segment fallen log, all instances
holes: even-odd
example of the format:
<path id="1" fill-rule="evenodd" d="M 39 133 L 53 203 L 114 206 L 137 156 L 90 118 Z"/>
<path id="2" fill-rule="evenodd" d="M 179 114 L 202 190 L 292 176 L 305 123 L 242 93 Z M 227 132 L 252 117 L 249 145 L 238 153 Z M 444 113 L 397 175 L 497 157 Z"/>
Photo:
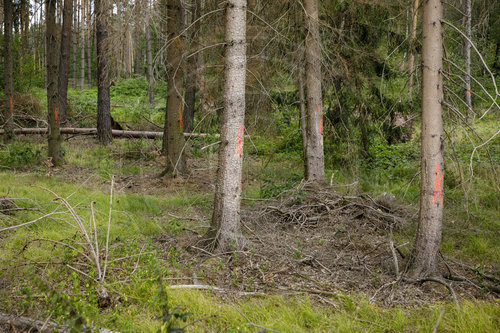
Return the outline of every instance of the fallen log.
<path id="1" fill-rule="evenodd" d="M 111 130 L 114 137 L 142 138 L 152 139 L 159 138 L 163 137 L 163 132 L 145 131 L 116 130 L 115 130 Z M 97 128 L 60 128 L 61 134 L 80 135 L 97 135 Z M 47 134 L 48 130 L 47 128 L 18 128 L 13 130 L 16 135 L 22 134 L 26 135 Z M 185 137 L 201 138 L 210 137 L 219 138 L 221 134 L 195 133 L 184 133 Z M 4 130 L 0 128 L 0 135 L 4 135 Z"/>
<path id="2" fill-rule="evenodd" d="M 53 322 L 49 321 L 42 321 L 22 316 L 16 316 L 3 313 L 0 313 L 0 330 L 4 329 L 8 329 L 15 328 L 12 332 L 17 332 L 18 329 L 22 332 L 33 332 L 50 333 L 54 332 L 69 333 L 70 329 L 66 326 L 59 325 Z M 92 332 L 107 333 L 119 332 L 103 328 L 92 328 Z M 1 326 L 6 326 L 4 328 Z"/>

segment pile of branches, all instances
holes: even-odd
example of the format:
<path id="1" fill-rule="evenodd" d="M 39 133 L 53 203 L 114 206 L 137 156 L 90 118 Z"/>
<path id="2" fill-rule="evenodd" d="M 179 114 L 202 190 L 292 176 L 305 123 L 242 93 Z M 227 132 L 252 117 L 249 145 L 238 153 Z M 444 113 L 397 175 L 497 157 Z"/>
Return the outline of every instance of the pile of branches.
<path id="1" fill-rule="evenodd" d="M 376 229 L 381 228 L 395 230 L 402 226 L 408 218 L 408 213 L 405 208 L 397 203 L 394 196 L 389 194 L 384 193 L 374 199 L 366 193 L 359 196 L 350 196 L 342 195 L 335 191 L 329 188 L 323 189 L 314 189 L 308 188 L 308 184 L 302 182 L 299 186 L 286 195 L 282 194 L 282 198 L 277 205 L 267 205 L 261 213 L 261 217 L 270 214 L 282 222 L 283 225 L 301 228 L 317 226 L 320 221 L 330 221 L 336 217 L 348 218 L 348 220 L 367 220 L 371 222 Z"/>

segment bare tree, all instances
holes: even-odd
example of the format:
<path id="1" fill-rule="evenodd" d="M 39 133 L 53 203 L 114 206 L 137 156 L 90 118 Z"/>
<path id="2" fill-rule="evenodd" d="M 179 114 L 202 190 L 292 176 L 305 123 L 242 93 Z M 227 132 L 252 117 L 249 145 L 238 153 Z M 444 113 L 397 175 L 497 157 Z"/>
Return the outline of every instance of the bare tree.
<path id="1" fill-rule="evenodd" d="M 73 17 L 73 49 L 72 68 L 73 74 L 72 76 L 73 80 L 72 85 L 73 89 L 76 89 L 77 85 L 76 79 L 77 77 L 77 54 L 78 42 L 77 38 L 78 16 L 78 0 L 74 0 Z"/>
<path id="2" fill-rule="evenodd" d="M 167 0 L 167 11 L 168 19 L 167 23 L 168 34 L 167 61 L 167 93 L 166 112 L 163 142 L 163 151 L 167 158 L 167 164 L 165 174 L 175 175 L 186 172 L 186 160 L 184 150 L 184 146 L 185 142 L 183 132 L 182 108 L 183 100 L 184 58 L 183 51 L 185 48 L 185 44 L 181 34 L 182 25 L 181 4 L 181 0 Z"/>
<path id="3" fill-rule="evenodd" d="M 4 115 L 5 123 L 4 127 L 5 131 L 4 138 L 4 143 L 8 143 L 14 136 L 13 127 L 13 75 L 12 40 L 12 19 L 13 15 L 12 10 L 12 0 L 3 0 L 4 22 L 4 37 L 3 41 L 4 45 L 4 108 Z"/>
<path id="4" fill-rule="evenodd" d="M 62 138 L 60 132 L 60 123 L 58 113 L 59 112 L 58 83 L 57 77 L 58 73 L 58 53 L 55 16 L 56 12 L 56 0 L 46 0 L 46 29 L 47 67 L 46 71 L 47 75 L 47 104 L 49 131 L 48 134 L 48 156 L 54 166 L 58 166 L 64 163 L 61 146 Z"/>
<path id="5" fill-rule="evenodd" d="M 61 48 L 59 62 L 58 85 L 59 109 L 59 119 L 61 123 L 65 123 L 67 118 L 67 101 L 68 77 L 70 56 L 71 34 L 72 23 L 73 5 L 73 0 L 64 0 L 63 17 L 63 22 L 61 32 Z"/>
<path id="6" fill-rule="evenodd" d="M 148 100 L 151 105 L 154 105 L 154 85 L 153 66 L 152 51 L 150 18 L 151 14 L 151 8 L 150 1 L 146 0 L 147 4 L 146 13 L 146 21 L 145 25 L 146 33 L 147 55 L 147 68 L 148 74 L 147 72 L 148 84 Z"/>
<path id="7" fill-rule="evenodd" d="M 100 143 L 106 145 L 112 143 L 111 117 L 110 110 L 110 91 L 108 57 L 109 57 L 108 48 L 108 29 L 107 24 L 109 13 L 107 0 L 95 0 L 94 5 L 96 18 L 97 56 L 97 74 L 98 78 L 97 85 L 98 92 L 97 107 L 97 135 Z"/>
<path id="8" fill-rule="evenodd" d="M 442 67 L 443 45 L 442 26 L 443 10 L 441 0 L 426 0 L 423 5 L 422 34 L 422 123 L 421 146 L 421 177 L 420 210 L 418 228 L 410 271 L 410 276 L 414 278 L 421 278 L 439 275 L 437 262 L 441 241 L 443 205 L 443 184 L 444 172 L 443 143 L 444 145 L 442 110 L 443 90 Z"/>
<path id="9" fill-rule="evenodd" d="M 471 87 L 470 88 L 471 78 L 471 44 L 470 42 L 472 35 L 471 21 L 472 17 L 472 9 L 471 0 L 465 0 L 465 34 L 467 38 L 465 38 L 464 52 L 465 70 L 465 74 L 464 78 L 465 84 L 465 101 L 468 109 L 467 112 L 467 118 L 471 117 L 472 110 Z"/>
<path id="10" fill-rule="evenodd" d="M 242 248 L 246 245 L 246 241 L 241 232 L 240 225 L 241 182 L 242 174 L 245 109 L 246 59 L 246 0 L 228 0 L 226 10 L 226 28 L 225 32 L 226 46 L 224 80 L 224 108 L 221 129 L 221 142 L 219 153 L 213 216 L 210 229 L 206 238 L 212 241 L 212 246 L 219 252 Z"/>
<path id="11" fill-rule="evenodd" d="M 81 0 L 80 5 L 80 21 L 81 19 L 80 26 L 80 89 L 84 89 L 85 85 L 85 14 L 85 6 L 86 8 L 85 2 L 91 0 Z"/>
<path id="12" fill-rule="evenodd" d="M 413 4 L 412 15 L 412 23 L 410 37 L 410 50 L 408 64 L 409 71 L 410 75 L 409 80 L 409 96 L 410 100 L 412 99 L 414 82 L 414 78 L 415 64 L 414 66 L 415 58 L 415 47 L 417 28 L 418 22 L 418 18 L 419 0 L 414 0 Z"/>
<path id="13" fill-rule="evenodd" d="M 306 37 L 305 35 L 306 84 L 307 114 L 307 141 L 306 145 L 307 159 L 306 180 L 313 182 L 321 182 L 325 181 L 324 168 L 323 130 L 322 97 L 321 83 L 322 78 L 321 71 L 321 54 L 319 28 L 318 13 L 318 0 L 304 0 Z"/>

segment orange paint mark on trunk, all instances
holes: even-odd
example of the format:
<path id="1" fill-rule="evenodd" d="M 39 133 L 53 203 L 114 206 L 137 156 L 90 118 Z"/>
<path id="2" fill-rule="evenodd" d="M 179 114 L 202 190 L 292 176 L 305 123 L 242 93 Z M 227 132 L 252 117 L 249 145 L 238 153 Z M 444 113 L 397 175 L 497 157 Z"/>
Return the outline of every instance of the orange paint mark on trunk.
<path id="1" fill-rule="evenodd" d="M 471 95 L 470 89 L 470 85 L 467 85 L 466 88 L 466 95 L 469 96 Z"/>
<path id="2" fill-rule="evenodd" d="M 437 194 L 439 191 L 440 197 L 441 205 L 443 205 L 443 196 L 441 184 L 443 180 L 444 176 L 444 169 L 442 175 L 439 179 L 439 165 L 438 163 L 436 170 L 436 181 L 434 195 L 433 202 L 436 202 L 437 198 Z"/>
<path id="3" fill-rule="evenodd" d="M 181 133 L 183 130 L 183 126 L 182 113 L 181 109 L 182 103 L 180 103 L 178 112 L 179 120 L 179 126 Z"/>
<path id="4" fill-rule="evenodd" d="M 58 110 L 56 106 L 54 106 L 54 112 L 56 124 L 58 124 Z"/>
<path id="5" fill-rule="evenodd" d="M 10 106 L 11 115 L 13 118 L 13 105 L 12 98 L 9 98 Z"/>
<path id="6" fill-rule="evenodd" d="M 243 126 L 239 126 L 238 130 L 237 143 L 236 156 L 238 156 L 238 154 L 241 158 L 242 154 L 242 150 L 241 148 L 244 131 L 244 127 Z"/>

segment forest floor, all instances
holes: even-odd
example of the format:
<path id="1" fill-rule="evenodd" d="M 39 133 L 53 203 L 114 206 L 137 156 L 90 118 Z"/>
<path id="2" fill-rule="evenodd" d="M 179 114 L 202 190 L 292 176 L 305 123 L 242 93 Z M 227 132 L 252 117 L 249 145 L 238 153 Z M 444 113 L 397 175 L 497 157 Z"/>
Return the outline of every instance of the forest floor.
<path id="1" fill-rule="evenodd" d="M 499 265 L 498 225 L 465 224 L 451 212 L 447 215 L 441 267 L 444 277 L 442 282 L 405 283 L 404 273 L 414 237 L 417 208 L 389 193 L 367 193 L 356 183 L 333 177 L 331 186 L 312 191 L 302 182 L 289 183 L 296 173 L 300 173 L 300 162 L 292 159 L 271 159 L 250 155 L 245 158 L 243 182 L 242 231 L 249 241 L 248 249 L 220 255 L 209 254 L 198 243 L 210 221 L 216 170 L 216 151 L 192 146 L 189 161 L 190 175 L 173 179 L 157 177 L 165 161 L 158 154 L 158 142 L 117 140 L 108 148 L 99 147 L 93 139 L 74 137 L 64 143 L 67 165 L 55 169 L 43 163 L 0 170 L 0 229 L 31 221 L 46 214 L 57 213 L 46 219 L 23 227 L 0 232 L 0 312 L 65 323 L 79 321 L 124 332 L 154 332 L 162 326 L 183 327 L 188 331 L 206 331 L 253 332 L 269 330 L 288 332 L 368 331 L 373 332 L 494 332 L 500 330 Z M 111 297 L 109 306 L 101 307 L 95 279 L 108 254 L 104 251 L 109 209 L 111 174 L 114 179 L 108 269 L 104 285 Z M 99 265 L 88 259 L 92 250 L 76 225 L 78 215 L 92 238 L 92 215 L 97 223 L 95 231 L 101 248 Z M 20 139 L 34 147 L 32 153 L 45 145 L 42 138 Z M 461 247 L 462 243 L 479 235 L 483 243 Z M 495 206 L 487 214 L 499 217 Z M 55 194 L 68 200 L 64 206 Z"/>

